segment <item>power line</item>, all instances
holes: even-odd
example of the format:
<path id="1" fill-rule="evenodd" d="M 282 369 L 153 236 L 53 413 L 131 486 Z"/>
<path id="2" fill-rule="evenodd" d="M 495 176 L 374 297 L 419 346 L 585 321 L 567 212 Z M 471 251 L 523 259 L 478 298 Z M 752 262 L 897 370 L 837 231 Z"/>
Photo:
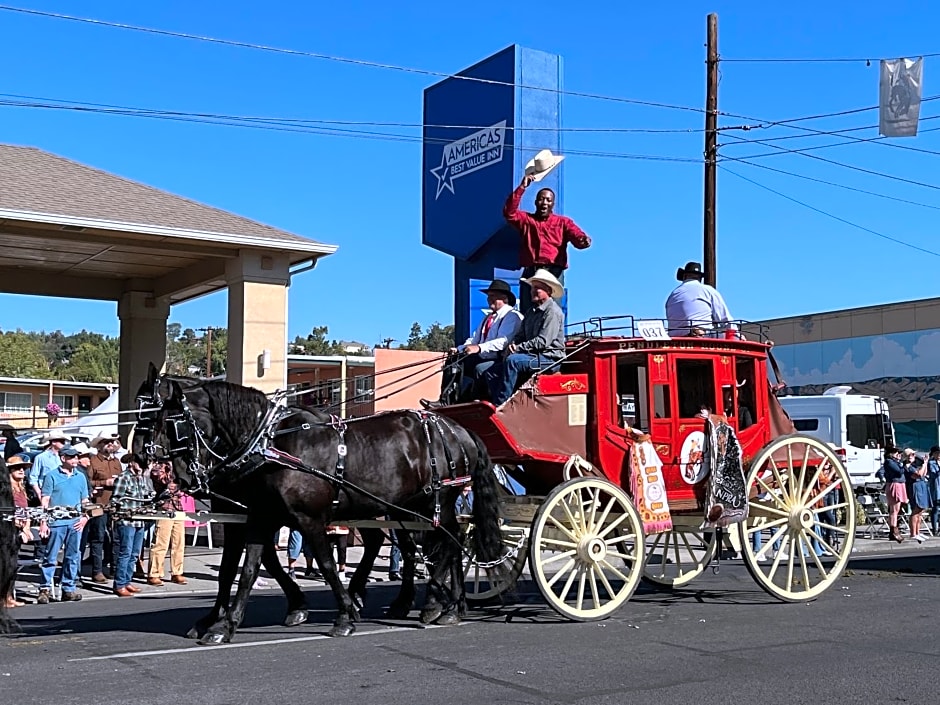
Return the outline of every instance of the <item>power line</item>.
<path id="1" fill-rule="evenodd" d="M 896 58 L 902 57 L 881 57 L 877 58 L 869 57 L 862 58 L 858 57 L 811 58 L 726 58 L 722 57 L 721 62 L 742 63 L 859 63 L 864 62 L 869 67 L 872 61 L 879 61 L 883 59 Z M 921 58 L 931 58 L 940 56 L 940 52 L 935 53 L 915 54 L 910 54 L 906 56 Z"/>
<path id="2" fill-rule="evenodd" d="M 808 209 L 842 223 L 889 241 L 930 255 L 940 257 L 940 253 L 912 244 L 858 224 L 823 210 L 799 200 L 742 175 L 722 165 L 718 165 L 724 171 L 740 179 Z"/>
<path id="3" fill-rule="evenodd" d="M 818 155 L 808 153 L 810 148 L 799 150 L 792 150 L 772 144 L 766 144 L 768 146 L 780 151 L 778 153 L 794 154 L 851 170 L 883 178 L 897 181 L 935 190 L 940 190 L 939 186 L 873 170 L 825 158 Z M 737 160 L 738 161 L 754 159 L 753 157 L 744 157 Z M 762 144 L 762 141 L 751 140 L 748 142 Z M 768 154 L 759 156 L 770 156 Z"/>
<path id="4" fill-rule="evenodd" d="M 286 123 L 270 124 L 260 119 L 246 119 L 242 121 L 233 116 L 204 117 L 197 114 L 191 114 L 116 108 L 101 108 L 90 106 L 29 103 L 0 100 L 0 106 L 72 111 L 196 123 L 264 130 L 269 131 L 322 135 L 401 142 L 432 144 L 449 144 L 453 140 L 442 138 L 425 138 L 419 135 L 409 135 L 386 132 Z M 700 164 L 702 159 L 669 155 L 657 155 L 570 149 L 567 154 L 591 157 Z M 506 144 L 503 148 L 510 152 L 522 148 Z"/>
<path id="5" fill-rule="evenodd" d="M 253 121 L 274 124 L 381 127 L 389 127 L 479 130 L 489 128 L 493 125 L 470 125 L 344 120 L 221 114 L 166 110 L 62 99 L 0 93 L 0 105 L 37 108 L 76 106 L 76 110 L 105 112 L 110 111 L 158 116 L 177 116 L 225 120 Z M 691 134 L 704 132 L 704 128 L 634 128 L 612 127 L 520 127 L 506 125 L 505 130 L 516 132 L 543 132 L 552 131 L 578 133 L 614 133 Z"/>
<path id="6" fill-rule="evenodd" d="M 778 151 L 760 153 L 752 155 L 747 155 L 746 159 L 755 159 L 770 156 L 778 156 L 784 154 L 797 154 L 835 147 L 866 143 L 873 143 L 885 146 L 892 146 L 882 141 L 889 138 L 882 136 L 867 138 L 851 138 L 847 140 L 822 144 L 799 148 L 791 148 L 781 147 L 775 144 L 769 139 L 750 139 L 728 133 L 728 137 L 739 141 L 734 143 L 726 143 L 720 146 L 743 146 L 744 144 L 768 146 Z M 790 136 L 804 138 L 826 136 L 842 136 L 841 131 L 833 131 L 822 135 L 811 134 Z M 936 156 L 940 156 L 940 151 L 921 148 L 912 148 L 912 151 Z M 920 134 L 940 130 L 940 126 L 921 130 Z M 940 118 L 940 116 L 935 116 L 924 120 Z"/>
<path id="7" fill-rule="evenodd" d="M 892 196 L 859 188 L 806 175 L 775 168 L 763 164 L 751 162 L 744 158 L 739 158 L 724 156 L 721 161 L 729 160 L 753 167 L 759 168 L 776 173 L 835 187 L 850 191 L 872 196 L 888 200 L 935 210 L 940 210 L 940 206 L 928 204 Z"/>
<path id="8" fill-rule="evenodd" d="M 538 86 L 534 86 L 468 76 L 379 62 L 335 56 L 321 53 L 273 46 L 141 26 L 45 11 L 4 5 L 0 5 L 0 11 L 5 11 L 127 30 L 168 37 L 206 42 L 221 45 L 310 58 L 367 67 L 442 78 L 450 78 L 486 84 L 526 89 L 576 97 L 608 101 L 642 106 L 704 113 L 704 108 L 669 104 L 665 103 Z"/>

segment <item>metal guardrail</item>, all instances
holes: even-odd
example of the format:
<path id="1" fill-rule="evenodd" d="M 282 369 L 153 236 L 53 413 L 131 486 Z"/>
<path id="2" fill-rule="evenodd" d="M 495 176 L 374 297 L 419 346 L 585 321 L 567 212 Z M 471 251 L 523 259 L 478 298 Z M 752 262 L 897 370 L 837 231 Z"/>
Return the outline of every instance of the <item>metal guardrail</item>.
<path id="1" fill-rule="evenodd" d="M 640 328 L 651 323 L 661 323 L 666 331 L 669 327 L 664 319 L 643 319 L 630 315 L 615 315 L 611 316 L 592 317 L 586 320 L 567 324 L 565 328 L 567 338 L 572 340 L 611 337 L 634 338 L 644 338 Z M 704 332 L 703 336 L 681 336 L 684 337 L 697 337 L 720 338 L 726 337 L 727 330 L 739 333 L 745 340 L 765 343 L 769 342 L 769 326 L 759 323 L 738 319 L 730 322 L 730 328 L 706 328 L 699 322 L 689 321 L 690 330 L 695 328 Z"/>

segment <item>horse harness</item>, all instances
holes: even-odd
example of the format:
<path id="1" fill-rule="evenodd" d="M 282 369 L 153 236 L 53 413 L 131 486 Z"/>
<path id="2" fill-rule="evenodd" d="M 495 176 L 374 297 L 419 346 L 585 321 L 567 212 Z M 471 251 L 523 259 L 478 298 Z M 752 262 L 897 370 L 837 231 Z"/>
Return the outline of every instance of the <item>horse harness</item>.
<path id="1" fill-rule="evenodd" d="M 209 441 L 196 423 L 192 411 L 181 389 L 181 409 L 179 414 L 165 417 L 168 423 L 166 434 L 171 447 L 164 449 L 170 458 L 185 457 L 197 482 L 197 490 L 232 502 L 209 488 L 209 469 L 199 460 L 201 447 L 219 461 L 213 465 L 228 469 L 227 479 L 234 482 L 245 478 L 267 463 L 274 463 L 286 468 L 313 475 L 330 483 L 334 489 L 333 507 L 339 503 L 339 492 L 352 490 L 375 499 L 388 506 L 393 506 L 350 482 L 345 477 L 348 448 L 346 443 L 347 421 L 336 416 L 318 425 L 332 427 L 337 433 L 337 460 L 332 472 L 306 465 L 302 460 L 274 447 L 272 442 L 279 436 L 312 429 L 313 424 L 307 423 L 281 429 L 276 426 L 297 412 L 284 404 L 285 396 L 275 397 L 248 439 L 227 456 L 222 456 L 213 450 L 218 438 Z M 464 475 L 457 476 L 457 464 L 448 446 L 445 431 L 456 440 L 458 436 L 451 423 L 439 415 L 425 411 L 416 411 L 427 441 L 431 473 L 430 482 L 416 496 L 433 494 L 434 508 L 432 523 L 436 528 L 440 523 L 441 507 L 440 492 L 445 487 L 470 483 L 469 462 L 465 448 L 461 447 Z M 152 438 L 153 418 L 144 414 L 160 409 L 163 405 L 155 387 L 152 398 L 139 398 L 139 424 L 151 437 L 146 445 L 148 454 L 154 457 L 157 447 Z M 440 437 L 448 470 L 448 477 L 442 477 L 434 450 L 433 431 Z M 145 402 L 153 405 L 145 409 Z"/>

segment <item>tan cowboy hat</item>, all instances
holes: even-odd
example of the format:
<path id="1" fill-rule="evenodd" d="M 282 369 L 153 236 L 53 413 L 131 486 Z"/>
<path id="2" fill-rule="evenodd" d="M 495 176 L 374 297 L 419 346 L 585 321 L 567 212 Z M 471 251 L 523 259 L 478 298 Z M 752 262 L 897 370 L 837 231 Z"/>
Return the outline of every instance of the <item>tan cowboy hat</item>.
<path id="1" fill-rule="evenodd" d="M 539 182 L 559 164 L 563 161 L 565 156 L 555 155 L 548 149 L 543 149 L 531 160 L 525 165 L 525 175 L 532 176 L 534 181 Z"/>
<path id="2" fill-rule="evenodd" d="M 27 455 L 14 455 L 6 460 L 6 465 L 9 471 L 10 470 L 20 467 L 31 466 L 32 462 Z"/>
<path id="3" fill-rule="evenodd" d="M 564 288 L 557 278 L 548 271 L 544 269 L 538 269 L 531 277 L 525 278 L 519 280 L 530 285 L 533 281 L 546 285 L 551 289 L 552 297 L 558 299 L 562 297 L 564 293 Z"/>
<path id="4" fill-rule="evenodd" d="M 109 442 L 114 441 L 118 441 L 120 438 L 118 434 L 112 434 L 100 433 L 91 441 L 90 446 L 96 448 L 100 444 Z"/>

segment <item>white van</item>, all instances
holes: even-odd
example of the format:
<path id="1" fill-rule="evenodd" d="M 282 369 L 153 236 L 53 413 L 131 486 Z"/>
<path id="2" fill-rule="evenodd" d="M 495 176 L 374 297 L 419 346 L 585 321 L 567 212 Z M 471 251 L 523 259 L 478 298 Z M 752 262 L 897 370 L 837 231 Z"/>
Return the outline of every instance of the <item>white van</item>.
<path id="1" fill-rule="evenodd" d="M 794 396 L 782 396 L 778 398 L 797 430 L 834 445 L 837 453 L 842 459 L 851 478 L 853 487 L 859 488 L 868 483 L 879 483 L 875 476 L 883 462 L 883 450 L 886 445 L 894 443 L 894 433 L 886 400 L 876 396 L 852 394 L 850 385 L 831 387 L 820 395 Z"/>

